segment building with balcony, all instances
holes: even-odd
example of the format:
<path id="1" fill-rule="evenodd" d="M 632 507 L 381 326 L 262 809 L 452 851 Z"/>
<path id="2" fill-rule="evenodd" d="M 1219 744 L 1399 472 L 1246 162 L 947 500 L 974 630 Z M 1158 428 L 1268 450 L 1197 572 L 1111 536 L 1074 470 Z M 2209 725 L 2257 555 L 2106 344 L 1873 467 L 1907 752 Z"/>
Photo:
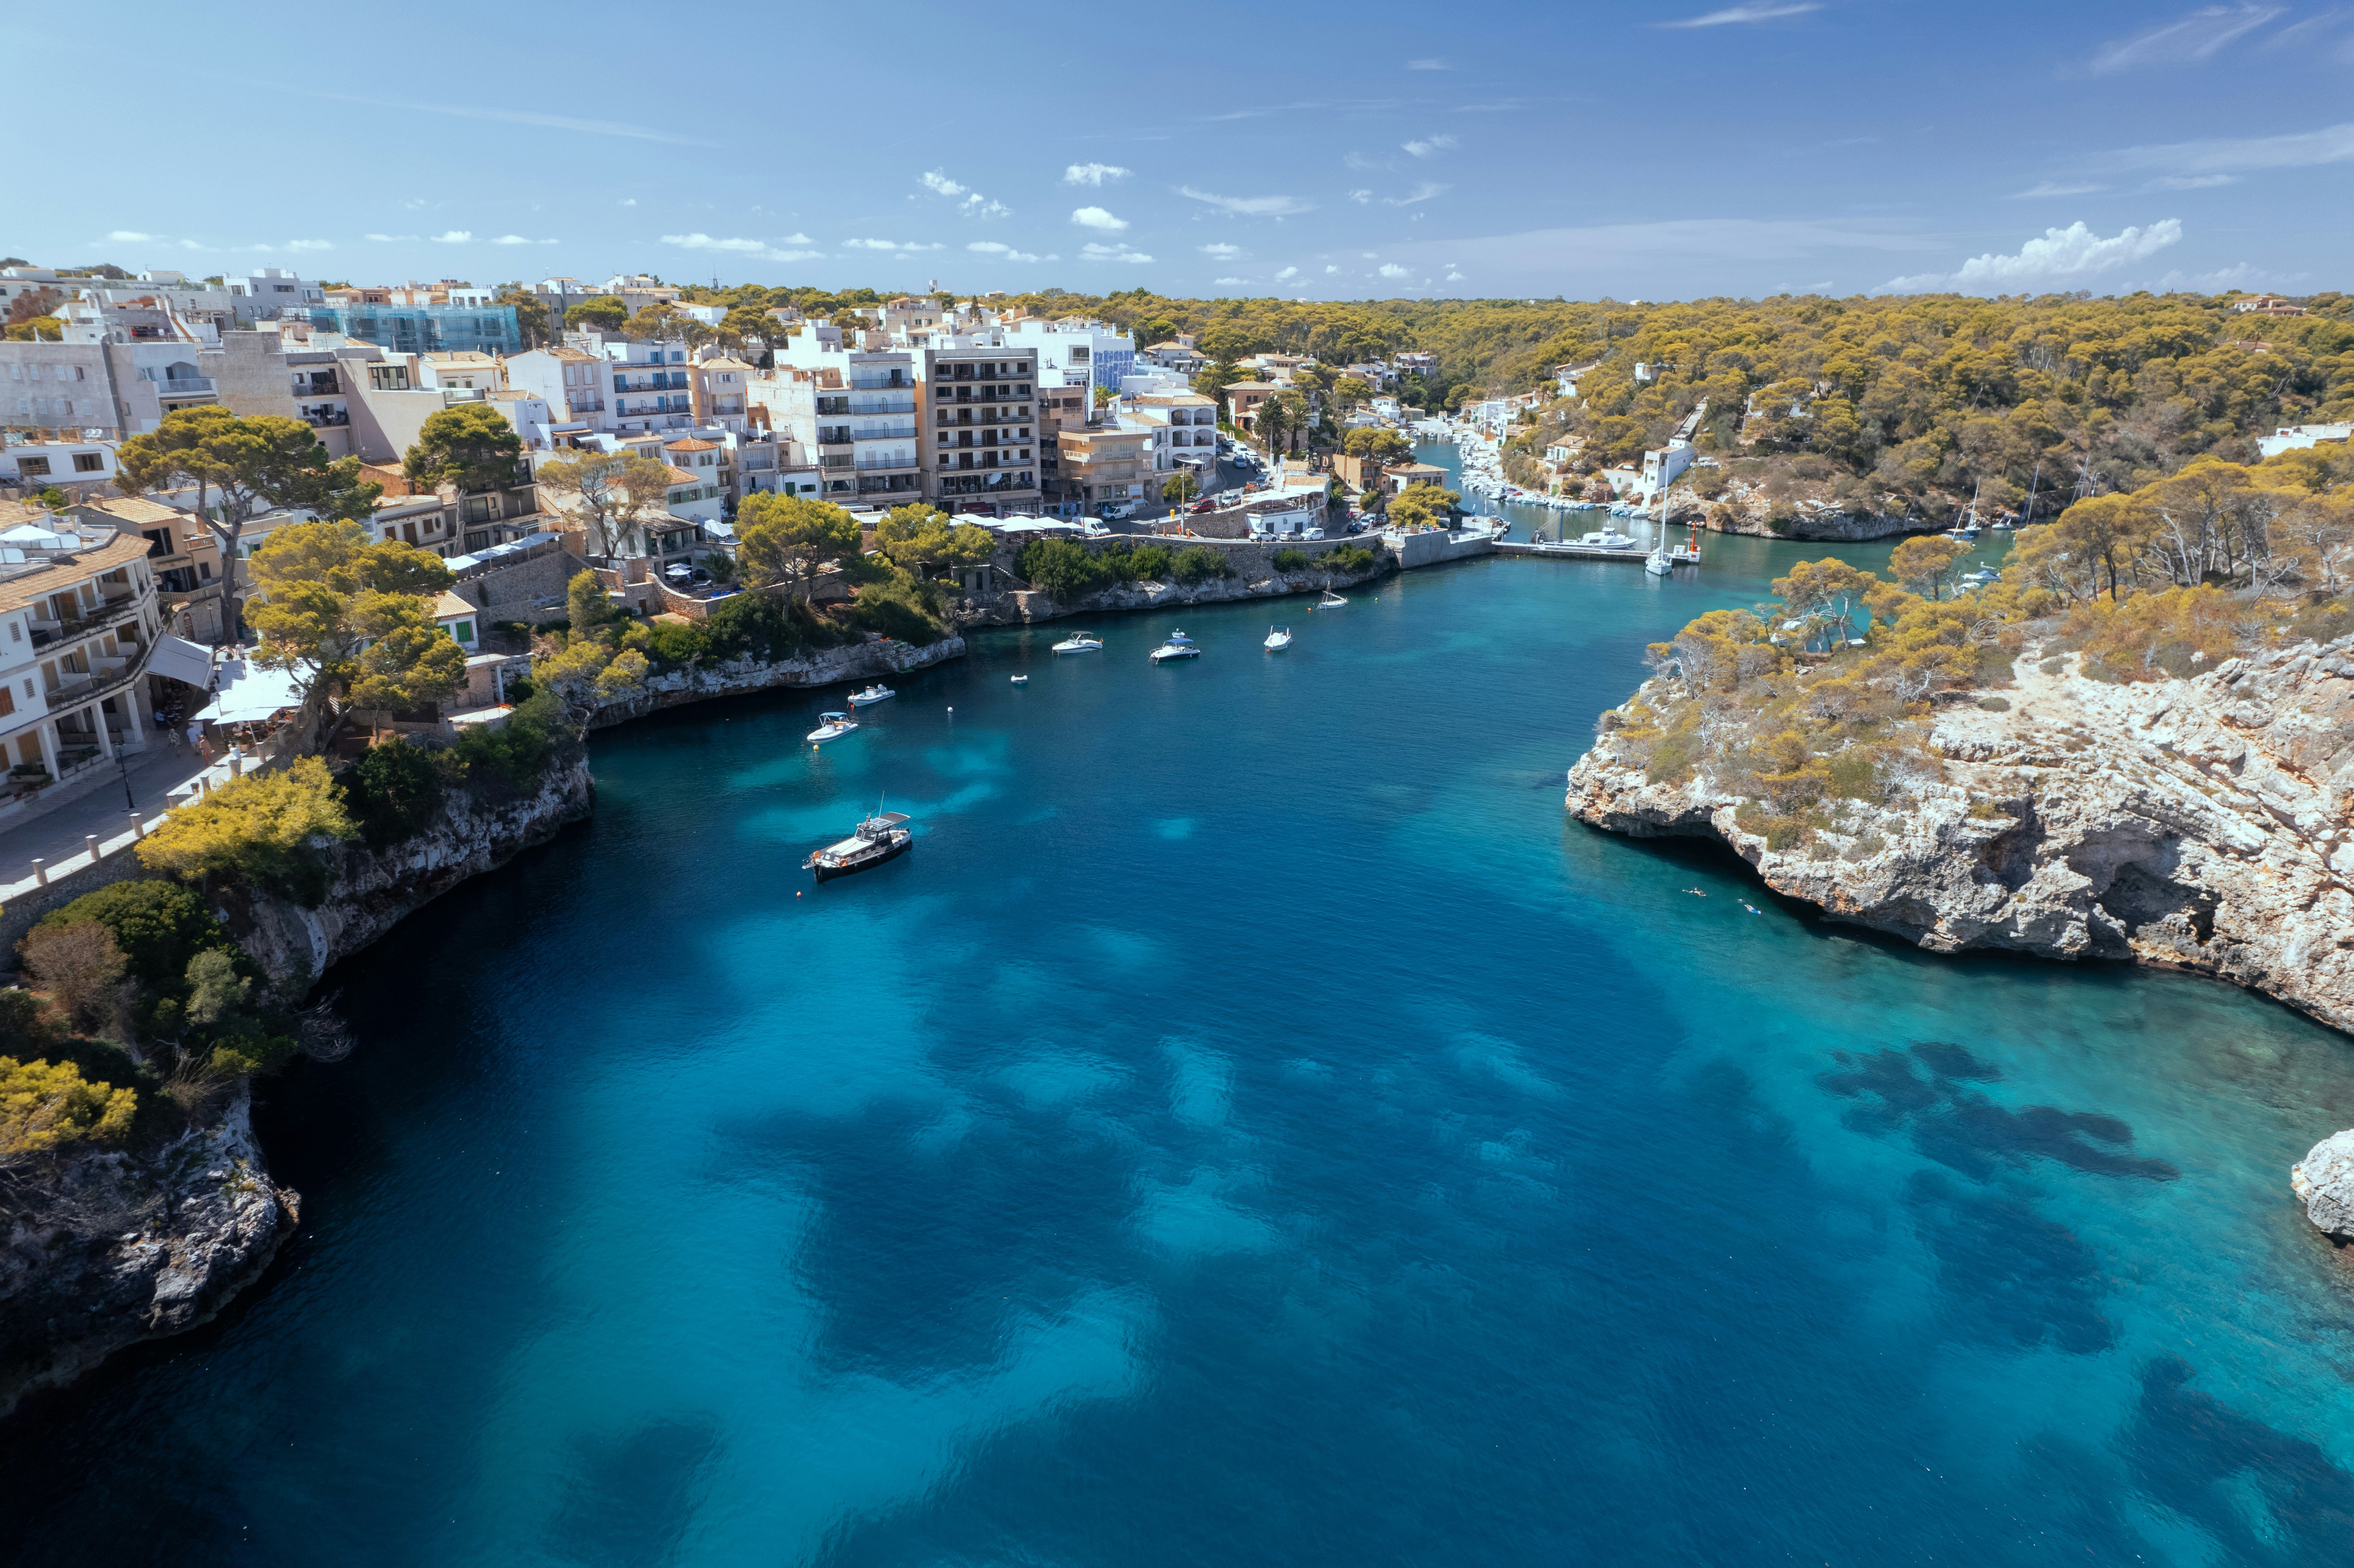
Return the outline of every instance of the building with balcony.
<path id="1" fill-rule="evenodd" d="M 503 390 L 508 387 L 504 361 L 496 355 L 474 350 L 432 351 L 419 355 L 417 366 L 422 386 L 433 388 L 472 390 Z"/>
<path id="2" fill-rule="evenodd" d="M 84 500 L 70 508 L 70 514 L 87 525 L 137 535 L 147 541 L 147 568 L 154 582 L 159 620 L 167 630 L 205 645 L 219 641 L 219 605 L 220 553 L 217 539 L 204 520 L 186 509 L 135 496 Z"/>
<path id="3" fill-rule="evenodd" d="M 567 437 L 614 429 L 610 363 L 600 355 L 567 344 L 520 354 L 505 361 L 509 387 L 531 392 L 549 403 L 556 435 Z"/>
<path id="4" fill-rule="evenodd" d="M 720 355 L 697 360 L 690 367 L 690 388 L 695 422 L 704 426 L 716 426 L 741 432 L 747 426 L 747 389 L 753 366 L 730 356 Z"/>
<path id="5" fill-rule="evenodd" d="M 1002 330 L 1005 346 L 1031 351 L 1039 374 L 1046 382 L 1072 386 L 1083 384 L 1118 394 L 1122 377 L 1133 372 L 1136 360 L 1134 338 L 1104 323 L 1075 319 L 1054 321 L 1027 317 L 1009 323 Z"/>
<path id="6" fill-rule="evenodd" d="M 164 634 L 148 560 L 151 540 L 105 524 L 51 518 L 47 526 L 25 522 L 0 534 L 9 558 L 0 560 L 0 748 L 7 772 L 0 789 L 13 802 L 111 761 L 118 752 L 143 749 L 148 731 L 150 662 Z M 194 651 L 197 667 L 209 668 L 200 651 Z"/>
<path id="7" fill-rule="evenodd" d="M 1153 469 L 1163 473 L 1178 469 L 1214 469 L 1217 440 L 1215 399 L 1200 394 L 1152 392 L 1122 401 L 1119 420 L 1125 427 L 1144 429 L 1152 436 Z"/>
<path id="8" fill-rule="evenodd" d="M 274 320 L 289 314 L 300 314 L 312 306 L 325 304 L 325 293 L 320 286 L 277 268 L 263 268 L 249 275 L 224 279 L 224 285 L 239 323 L 248 325 L 259 321 Z"/>
<path id="9" fill-rule="evenodd" d="M 401 354 L 466 350 L 508 355 L 519 354 L 524 347 L 514 305 L 395 304 L 388 302 L 338 302 L 334 296 L 345 293 L 366 295 L 392 291 L 330 291 L 330 302 L 307 308 L 313 329 L 334 332 Z"/>
<path id="10" fill-rule="evenodd" d="M 108 440 L 79 442 L 68 441 L 34 442 L 0 447 L 0 485 L 35 492 L 54 487 L 73 497 L 110 485 L 114 476 L 117 443 Z"/>
<path id="11" fill-rule="evenodd" d="M 685 347 L 676 343 L 606 339 L 598 334 L 576 334 L 582 344 L 593 340 L 605 363 L 604 371 L 611 400 L 610 429 L 622 432 L 685 429 L 695 424 L 692 379 Z"/>
<path id="12" fill-rule="evenodd" d="M 920 352 L 924 499 L 946 512 L 982 512 L 996 516 L 1035 511 L 1042 497 L 1036 423 L 1038 358 L 1036 351 L 961 337 L 936 339 Z"/>
<path id="13" fill-rule="evenodd" d="M 822 498 L 843 503 L 864 500 L 887 507 L 926 496 L 918 451 L 918 368 L 915 355 L 906 351 L 830 347 L 817 332 L 803 331 L 777 351 L 775 370 L 749 375 L 747 384 L 748 419 L 776 435 L 790 437 L 801 450 L 803 461 L 818 470 Z"/>
<path id="14" fill-rule="evenodd" d="M 1150 431 L 1108 426 L 1062 429 L 1057 436 L 1064 502 L 1086 509 L 1146 500 L 1153 475 Z"/>

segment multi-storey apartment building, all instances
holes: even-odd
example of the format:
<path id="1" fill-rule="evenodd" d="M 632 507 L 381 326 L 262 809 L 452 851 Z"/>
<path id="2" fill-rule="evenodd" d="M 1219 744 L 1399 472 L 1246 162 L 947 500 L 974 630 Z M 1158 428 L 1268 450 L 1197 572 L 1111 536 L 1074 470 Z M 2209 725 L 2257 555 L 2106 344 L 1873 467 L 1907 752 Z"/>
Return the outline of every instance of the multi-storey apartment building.
<path id="1" fill-rule="evenodd" d="M 986 512 L 998 516 L 1035 511 L 1042 497 L 1036 436 L 1037 352 L 970 338 L 938 338 L 921 352 L 922 407 L 921 440 L 925 500 L 949 512 Z"/>
<path id="2" fill-rule="evenodd" d="M 917 357 L 908 351 L 831 347 L 818 331 L 796 333 L 776 355 L 777 368 L 748 381 L 748 407 L 766 409 L 760 418 L 774 433 L 791 436 L 819 470 L 824 500 L 896 505 L 926 496 L 918 450 Z"/>
<path id="3" fill-rule="evenodd" d="M 1154 470 L 1164 472 L 1183 467 L 1199 471 L 1214 467 L 1217 438 L 1215 399 L 1201 394 L 1156 392 L 1140 394 L 1122 405 L 1122 422 L 1151 432 Z"/>
<path id="4" fill-rule="evenodd" d="M 715 426 L 740 432 L 746 428 L 748 387 L 752 366 L 730 356 L 722 355 L 700 359 L 690 366 L 690 388 L 695 422 L 703 426 Z"/>
<path id="5" fill-rule="evenodd" d="M 568 435 L 612 430 L 610 363 L 600 355 L 589 353 L 569 343 L 520 354 L 505 361 L 508 384 L 515 389 L 533 392 L 549 404 L 558 434 Z"/>
<path id="6" fill-rule="evenodd" d="M 1148 482 L 1153 474 L 1150 430 L 1100 426 L 1061 429 L 1058 439 L 1064 500 L 1085 509 L 1146 502 Z"/>
<path id="7" fill-rule="evenodd" d="M 111 526 L 51 519 L 48 524 L 8 529 L 10 560 L 0 560 L 0 750 L 5 753 L 7 792 L 20 794 L 112 759 L 118 749 L 139 749 L 146 742 L 149 666 L 162 631 L 149 563 L 151 540 Z"/>
<path id="8" fill-rule="evenodd" d="M 610 429 L 620 431 L 644 431 L 687 429 L 695 424 L 693 390 L 686 349 L 678 344 L 595 337 L 606 363 L 612 400 Z"/>
<path id="9" fill-rule="evenodd" d="M 511 355 L 524 349 L 514 306 L 490 304 L 397 304 L 370 297 L 376 294 L 391 295 L 392 290 L 329 291 L 329 303 L 309 307 L 307 314 L 313 327 L 374 344 L 391 351 L 412 354 L 438 351 L 469 350 Z M 338 303 L 338 295 L 359 296 Z"/>
<path id="10" fill-rule="evenodd" d="M 1038 366 L 1060 370 L 1066 384 L 1084 382 L 1116 395 L 1121 390 L 1121 378 L 1134 368 L 1136 355 L 1134 338 L 1103 323 L 1075 319 L 1054 321 L 1028 317 L 1006 323 L 1002 332 L 1006 346 L 1031 350 Z"/>

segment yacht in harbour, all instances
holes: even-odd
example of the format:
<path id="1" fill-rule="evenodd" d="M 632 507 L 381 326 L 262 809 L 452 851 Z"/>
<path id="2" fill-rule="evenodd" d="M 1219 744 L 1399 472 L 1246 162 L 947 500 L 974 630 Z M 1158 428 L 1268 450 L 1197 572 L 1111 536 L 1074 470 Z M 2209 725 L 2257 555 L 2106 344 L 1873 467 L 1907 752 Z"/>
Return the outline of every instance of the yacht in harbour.
<path id="1" fill-rule="evenodd" d="M 849 700 L 854 707 L 862 707 L 874 705 L 896 697 L 896 692 L 876 683 L 851 694 Z"/>
<path id="2" fill-rule="evenodd" d="M 1286 650 L 1292 642 L 1292 633 L 1288 627 L 1272 627 L 1263 644 L 1265 649 L 1271 652 Z"/>
<path id="3" fill-rule="evenodd" d="M 859 822 L 848 838 L 811 853 L 803 864 L 819 883 L 868 869 L 902 855 L 912 846 L 912 833 L 907 814 L 879 812 Z"/>
<path id="4" fill-rule="evenodd" d="M 860 728 L 858 722 L 848 712 L 825 712 L 821 714 L 821 726 L 806 735 L 805 739 L 813 745 L 821 745 Z"/>
<path id="5" fill-rule="evenodd" d="M 1101 651 L 1103 644 L 1100 639 L 1091 632 L 1082 630 L 1074 632 L 1068 637 L 1052 646 L 1052 651 L 1056 654 Z"/>
<path id="6" fill-rule="evenodd" d="M 1150 659 L 1156 663 L 1199 657 L 1201 651 L 1182 630 L 1172 630 L 1165 642 L 1150 653 Z"/>

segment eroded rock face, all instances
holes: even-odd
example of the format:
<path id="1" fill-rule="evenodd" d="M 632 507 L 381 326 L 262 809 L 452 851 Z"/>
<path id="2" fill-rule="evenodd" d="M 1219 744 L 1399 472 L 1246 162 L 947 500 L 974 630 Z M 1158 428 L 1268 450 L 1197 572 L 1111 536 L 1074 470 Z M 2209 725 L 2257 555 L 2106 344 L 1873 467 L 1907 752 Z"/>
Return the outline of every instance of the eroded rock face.
<path id="1" fill-rule="evenodd" d="M 588 724 L 590 730 L 610 727 L 661 710 L 719 697 L 778 688 L 799 688 L 878 679 L 935 665 L 964 655 L 967 647 L 961 636 L 951 636 L 922 645 L 880 639 L 820 651 L 804 657 L 771 662 L 743 660 L 651 677 L 638 694 L 599 709 Z"/>
<path id="2" fill-rule="evenodd" d="M 0 1252 L 0 1416 L 33 1388 L 62 1385 L 127 1345 L 183 1331 L 207 1320 L 266 1266 L 298 1219 L 298 1195 L 268 1181 L 251 1134 L 247 1097 L 241 1089 L 215 1128 L 187 1134 L 146 1158 L 108 1154 L 88 1156 L 37 1181 L 19 1188 Z"/>
<path id="3" fill-rule="evenodd" d="M 2337 1243 L 2354 1241 L 2354 1130 L 2340 1131 L 2317 1144 L 2291 1171 L 2291 1186 L 2313 1224 Z"/>
<path id="4" fill-rule="evenodd" d="M 1683 783 L 1647 783 L 1639 748 L 1609 726 L 1571 772 L 1567 807 L 1583 821 L 1617 832 L 1720 836 L 1772 885 L 1839 918 L 1901 936 L 1934 951 L 2008 948 L 2057 959 L 2113 958 L 2193 969 L 2263 991 L 2341 1030 L 2354 1031 L 2354 671 L 2351 638 L 2325 649 L 2307 644 L 2232 661 L 2195 679 L 2110 685 L 2076 675 L 2073 657 L 2053 675 L 2023 657 L 2006 713 L 1965 705 L 1943 710 L 1928 732 L 1944 777 L 1915 780 L 1886 808 L 1842 801 L 1835 829 L 1779 850 L 1736 821 L 1741 800 L 1711 784 L 1704 768 Z"/>

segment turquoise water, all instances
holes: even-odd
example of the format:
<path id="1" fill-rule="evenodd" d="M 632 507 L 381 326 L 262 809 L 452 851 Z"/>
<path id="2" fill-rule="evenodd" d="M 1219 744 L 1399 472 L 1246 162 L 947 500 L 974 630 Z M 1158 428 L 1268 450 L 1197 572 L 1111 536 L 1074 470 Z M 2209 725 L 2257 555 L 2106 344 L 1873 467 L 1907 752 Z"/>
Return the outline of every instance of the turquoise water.
<path id="1" fill-rule="evenodd" d="M 1103 620 L 1104 653 L 1055 660 L 1060 627 L 989 634 L 820 753 L 798 742 L 834 692 L 719 704 L 597 737 L 596 820 L 432 906 L 336 977 L 362 1047 L 271 1086 L 260 1116 L 278 1176 L 304 1192 L 304 1226 L 260 1290 L 210 1329 L 127 1358 L 0 1439 L 0 1558 L 18 1563 L 2319 1563 L 2343 1560 L 2354 1503 L 2354 1277 L 2289 1202 L 2286 1166 L 2354 1112 L 2349 1043 L 2242 992 L 2179 977 L 1919 955 L 1785 908 L 1718 850 L 1621 842 L 1564 821 L 1562 771 L 1639 673 L 1639 645 L 1819 549 L 1713 539 L 1707 568 L 1662 584 L 1627 566 L 1486 560 L 1392 579 L 1332 613 L 1297 601 Z M 886 791 L 922 828 L 911 856 L 815 889 L 797 863 Z M 1178 621 L 1208 652 L 1171 669 L 1144 655 Z M 1299 633 L 1286 655 L 1258 650 L 1271 616 Z"/>

